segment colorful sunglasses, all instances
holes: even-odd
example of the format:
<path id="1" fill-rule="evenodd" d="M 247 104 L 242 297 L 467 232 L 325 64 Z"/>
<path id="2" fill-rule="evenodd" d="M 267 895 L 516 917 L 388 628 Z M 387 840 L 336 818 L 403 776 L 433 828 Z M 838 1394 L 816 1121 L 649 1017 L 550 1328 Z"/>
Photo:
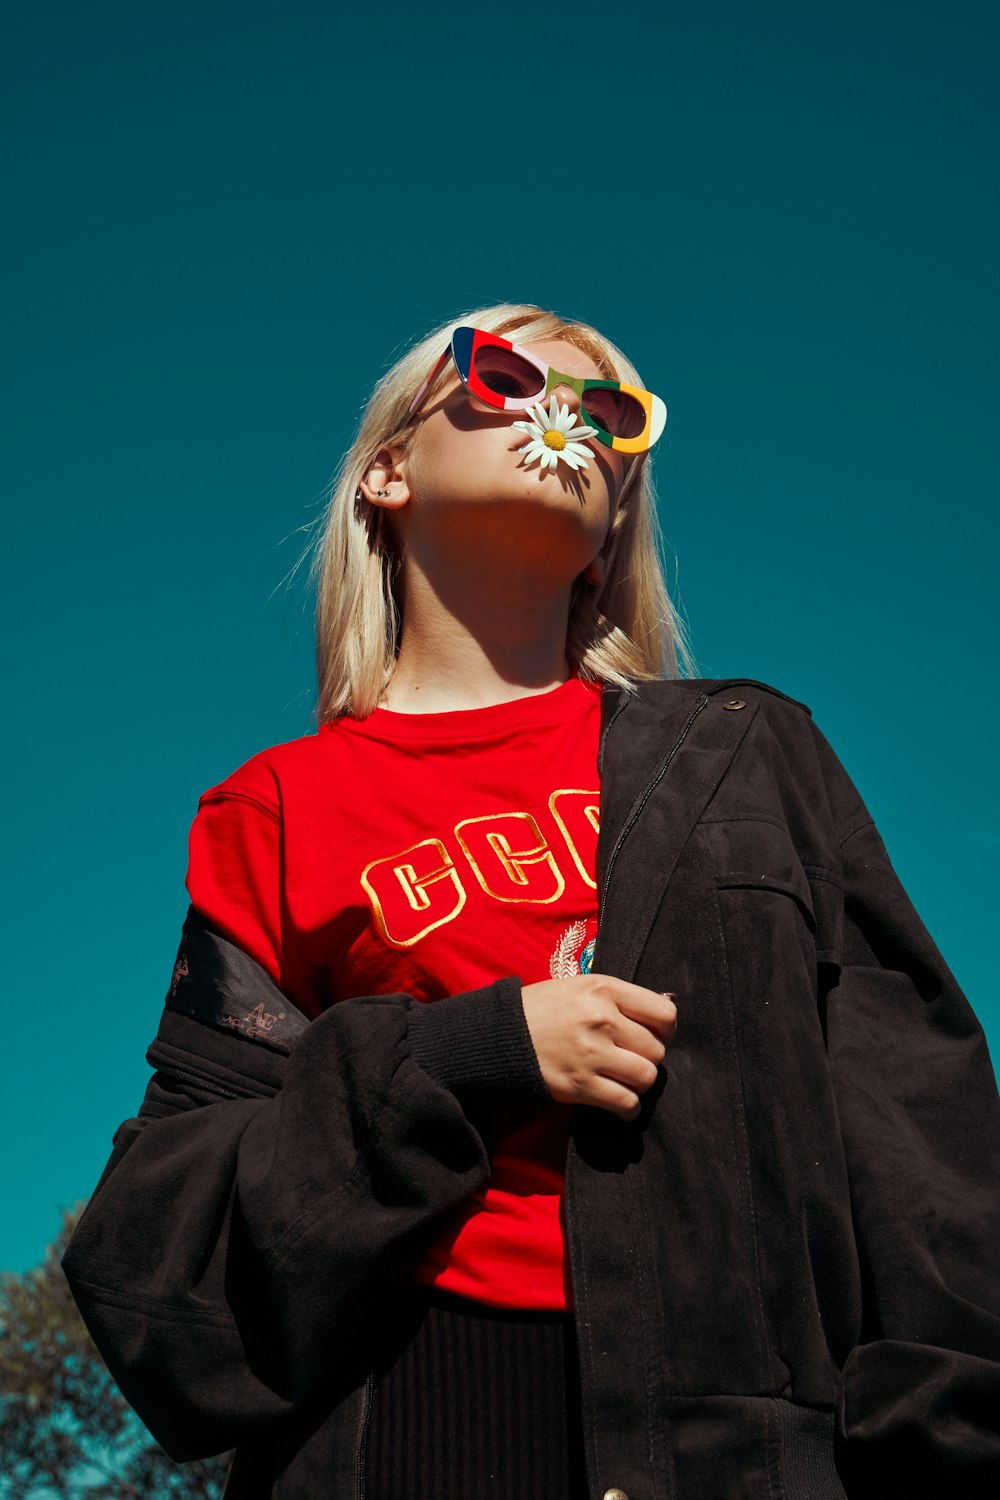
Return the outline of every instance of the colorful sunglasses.
<path id="1" fill-rule="evenodd" d="M 634 454 L 645 452 L 660 438 L 668 415 L 662 399 L 641 388 L 615 380 L 580 378 L 553 369 L 526 348 L 500 336 L 468 326 L 456 327 L 449 345 L 412 401 L 407 416 L 412 417 L 450 356 L 461 379 L 472 395 L 493 409 L 523 411 L 537 403 L 560 385 L 577 393 L 586 422 L 594 428 L 597 439 L 619 453 Z"/>

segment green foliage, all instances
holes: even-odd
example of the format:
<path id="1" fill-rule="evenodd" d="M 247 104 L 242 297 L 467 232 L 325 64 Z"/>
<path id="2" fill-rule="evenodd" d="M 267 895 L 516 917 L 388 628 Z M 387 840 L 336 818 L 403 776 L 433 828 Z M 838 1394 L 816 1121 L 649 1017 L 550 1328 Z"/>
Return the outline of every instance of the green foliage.
<path id="1" fill-rule="evenodd" d="M 0 1500 L 192 1500 L 221 1500 L 229 1465 L 228 1455 L 178 1466 L 162 1451 L 115 1387 L 80 1317 L 59 1262 L 82 1208 L 64 1211 L 62 1229 L 40 1265 L 21 1275 L 0 1272 Z"/>

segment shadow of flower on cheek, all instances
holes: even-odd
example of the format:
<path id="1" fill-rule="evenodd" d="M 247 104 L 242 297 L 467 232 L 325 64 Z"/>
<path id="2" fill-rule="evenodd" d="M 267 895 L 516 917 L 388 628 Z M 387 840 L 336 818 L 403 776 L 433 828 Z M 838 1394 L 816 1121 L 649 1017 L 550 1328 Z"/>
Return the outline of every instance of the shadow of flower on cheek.
<path id="1" fill-rule="evenodd" d="M 581 509 L 585 507 L 587 493 L 591 488 L 591 480 L 582 470 L 571 470 L 564 464 L 554 467 L 543 467 L 535 468 L 533 462 L 528 460 L 525 449 L 513 444 L 510 450 L 520 461 L 517 466 L 519 470 L 526 472 L 532 470 L 537 476 L 539 483 L 555 482 L 565 491 L 573 493 L 578 499 Z M 606 467 L 599 463 L 600 469 Z"/>

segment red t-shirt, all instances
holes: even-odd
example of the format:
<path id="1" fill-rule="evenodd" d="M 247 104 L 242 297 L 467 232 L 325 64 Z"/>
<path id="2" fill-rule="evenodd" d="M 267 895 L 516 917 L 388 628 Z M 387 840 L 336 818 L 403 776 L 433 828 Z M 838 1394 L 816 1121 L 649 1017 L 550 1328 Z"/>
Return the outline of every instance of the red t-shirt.
<path id="1" fill-rule="evenodd" d="M 486 708 L 420 715 L 377 709 L 365 721 L 344 717 L 323 726 L 318 733 L 263 751 L 201 797 L 191 833 L 187 886 L 193 904 L 260 963 L 310 1017 L 342 998 L 403 992 L 429 1003 L 514 973 L 524 983 L 587 971 L 597 927 L 596 848 L 599 814 L 600 688 L 573 677 L 553 691 Z M 491 1305 L 564 1310 L 569 1304 L 561 1204 L 570 1107 L 514 1101 L 493 1111 L 492 1181 L 452 1213 L 415 1273 L 415 1279 Z"/>

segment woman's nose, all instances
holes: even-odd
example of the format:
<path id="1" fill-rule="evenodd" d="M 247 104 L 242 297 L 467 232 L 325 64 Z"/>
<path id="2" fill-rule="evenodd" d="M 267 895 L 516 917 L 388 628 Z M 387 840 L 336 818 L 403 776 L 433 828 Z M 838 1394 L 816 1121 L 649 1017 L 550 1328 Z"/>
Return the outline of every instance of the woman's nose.
<path id="1" fill-rule="evenodd" d="M 568 405 L 570 411 L 582 419 L 581 397 L 573 387 L 560 383 L 551 388 L 561 404 Z"/>

